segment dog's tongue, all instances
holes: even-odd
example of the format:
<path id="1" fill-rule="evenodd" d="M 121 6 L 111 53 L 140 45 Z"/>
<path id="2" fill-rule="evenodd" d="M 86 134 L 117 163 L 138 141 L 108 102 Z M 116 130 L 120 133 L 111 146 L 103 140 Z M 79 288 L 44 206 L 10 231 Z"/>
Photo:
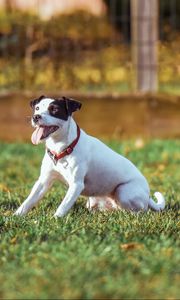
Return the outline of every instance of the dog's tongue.
<path id="1" fill-rule="evenodd" d="M 37 127 L 33 133 L 31 137 L 31 140 L 34 145 L 37 145 L 40 141 L 41 138 L 43 134 L 44 128 L 42 127 Z"/>

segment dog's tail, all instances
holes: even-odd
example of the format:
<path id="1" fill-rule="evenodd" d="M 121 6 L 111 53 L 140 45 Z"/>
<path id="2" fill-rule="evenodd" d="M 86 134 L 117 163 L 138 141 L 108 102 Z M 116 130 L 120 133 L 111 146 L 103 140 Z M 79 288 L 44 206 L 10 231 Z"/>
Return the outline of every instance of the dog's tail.
<path id="1" fill-rule="evenodd" d="M 159 192 L 155 192 L 154 195 L 156 197 L 157 201 L 157 203 L 151 198 L 149 198 L 149 202 L 148 204 L 151 209 L 156 211 L 160 211 L 164 209 L 165 207 L 165 199 L 161 193 Z"/>

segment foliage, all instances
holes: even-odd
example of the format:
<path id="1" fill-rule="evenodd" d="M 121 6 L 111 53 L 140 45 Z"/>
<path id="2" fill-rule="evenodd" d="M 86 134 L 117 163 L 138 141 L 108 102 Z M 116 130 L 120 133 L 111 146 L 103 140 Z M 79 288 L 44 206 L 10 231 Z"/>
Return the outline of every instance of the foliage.
<path id="1" fill-rule="evenodd" d="M 111 92 L 126 92 L 132 90 L 133 75 L 129 49 L 127 46 L 117 46 L 102 49 L 95 52 L 93 51 L 88 51 L 81 57 L 80 52 L 76 57 L 76 59 L 70 58 L 65 59 L 57 65 L 50 59 L 46 57 L 35 59 L 26 67 L 23 61 L 11 60 L 0 60 L 0 86 L 1 90 L 32 90 L 36 91 L 43 90 L 44 92 L 57 91 L 78 90 L 82 92 L 96 91 Z M 180 89 L 179 85 L 180 79 L 180 67 L 178 63 L 180 54 L 177 50 L 177 42 L 174 42 L 171 46 L 166 44 L 159 44 L 159 90 L 180 95 Z"/>
<path id="2" fill-rule="evenodd" d="M 3 89 L 11 89 L 15 90 L 19 89 L 50 90 L 50 89 L 57 90 L 61 89 L 65 90 L 80 89 L 89 90 L 96 89 L 99 85 L 101 90 L 106 86 L 111 88 L 119 85 L 119 81 L 127 89 L 128 84 L 126 81 L 128 77 L 127 70 L 128 72 L 129 51 L 126 46 L 114 48 L 109 46 L 112 38 L 119 40 L 120 36 L 116 31 L 109 23 L 108 18 L 104 16 L 100 17 L 96 17 L 86 13 L 78 13 L 70 15 L 63 15 L 55 17 L 48 21 L 42 21 L 36 16 L 15 12 L 11 14 L 5 14 L 1 11 L 2 17 L 0 20 L 0 31 L 1 35 L 0 44 L 0 87 Z M 115 68 L 111 67 L 116 63 Z"/>
<path id="3" fill-rule="evenodd" d="M 173 85 L 178 87 L 179 86 L 180 78 L 180 64 L 178 63 L 180 60 L 180 54 L 178 50 L 178 45 L 180 45 L 180 39 L 179 35 L 173 34 L 171 36 L 173 41 L 169 42 L 159 43 L 159 80 L 162 87 L 165 86 L 171 85 L 173 88 Z M 179 93 L 180 95 L 180 91 L 179 89 Z"/>
<path id="4" fill-rule="evenodd" d="M 118 37 L 118 33 L 116 32 L 106 16 L 96 17 L 90 14 L 83 12 L 79 12 L 68 15 L 61 15 L 55 16 L 49 20 L 43 21 L 37 16 L 17 11 L 12 13 L 5 13 L 4 11 L 0 11 L 0 32 L 1 36 L 0 43 L 0 54 L 4 56 L 3 48 L 6 48 L 7 54 L 10 57 L 18 53 L 18 57 L 22 57 L 27 54 L 28 48 L 33 46 L 32 53 L 34 58 L 44 54 L 49 55 L 52 59 L 54 58 L 61 57 L 63 51 L 66 52 L 70 52 L 78 47 L 87 49 L 91 49 L 98 43 L 99 38 L 102 43 L 108 43 L 113 35 L 114 38 Z"/>
<path id="5" fill-rule="evenodd" d="M 29 192 L 31 187 L 38 175 L 40 162 L 44 151 L 42 146 L 37 148 L 27 144 L 1 144 L 0 169 L 1 210 L 0 223 L 1 250 L 0 298 L 19 299 L 44 299 L 71 298 L 89 299 L 106 298 L 110 299 L 125 298 L 177 299 L 179 295 L 179 285 L 180 273 L 179 262 L 180 258 L 179 243 L 179 170 L 176 165 L 180 163 L 179 147 L 180 142 L 175 140 L 164 141 L 157 140 L 145 143 L 139 147 L 137 142 L 131 141 L 120 143 L 111 141 L 110 146 L 118 152 L 124 154 L 134 162 L 143 172 L 150 182 L 152 193 L 156 190 L 162 191 L 165 195 L 167 204 L 165 211 L 159 213 L 151 212 L 135 214 L 123 211 L 119 212 L 89 213 L 85 208 L 84 196 L 80 198 L 75 206 L 68 215 L 62 219 L 56 220 L 51 217 L 65 193 L 65 189 L 57 183 L 43 200 L 37 209 L 32 210 L 28 216 L 20 218 L 12 216 L 12 214 Z"/>
<path id="6" fill-rule="evenodd" d="M 37 90 L 41 89 L 45 91 L 54 90 L 54 91 L 61 90 L 75 90 L 77 89 L 81 91 L 96 90 L 110 90 L 114 87 L 117 91 L 119 85 L 126 85 L 128 90 L 128 85 L 130 85 L 129 72 L 130 74 L 130 67 L 126 59 L 128 56 L 128 51 L 126 51 L 125 47 L 119 47 L 115 49 L 111 47 L 97 51 L 96 53 L 92 51 L 86 52 L 83 57 L 77 55 L 76 59 L 70 58 L 65 59 L 59 64 L 55 65 L 53 61 L 45 57 L 44 58 L 36 59 L 27 67 L 21 62 L 17 63 L 14 59 L 10 65 L 8 61 L 0 61 L 1 70 L 0 75 L 0 86 L 4 87 L 4 89 L 11 89 L 16 90 L 21 89 L 32 90 Z"/>
<path id="7" fill-rule="evenodd" d="M 39 90 L 48 91 L 70 90 L 89 91 L 122 92 L 132 90 L 133 75 L 130 45 L 128 43 L 124 44 L 124 34 L 121 28 L 117 30 L 110 23 L 107 16 L 96 17 L 89 14 L 80 12 L 75 14 L 57 16 L 47 21 L 42 21 L 36 16 L 29 14 L 16 11 L 10 14 L 0 11 L 0 90 Z M 179 53 L 179 49 L 180 39 L 177 33 L 171 31 L 170 27 L 166 26 L 166 32 L 170 38 L 170 40 L 159 42 L 159 75 L 160 91 L 169 91 L 177 94 L 180 92 L 179 85 L 180 78 Z"/>

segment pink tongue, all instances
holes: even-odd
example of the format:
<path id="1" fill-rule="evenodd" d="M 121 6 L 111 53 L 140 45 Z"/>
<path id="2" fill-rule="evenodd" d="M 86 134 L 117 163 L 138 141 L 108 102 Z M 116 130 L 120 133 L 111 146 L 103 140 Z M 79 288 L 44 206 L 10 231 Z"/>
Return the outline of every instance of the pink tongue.
<path id="1" fill-rule="evenodd" d="M 37 127 L 33 133 L 31 137 L 31 140 L 34 145 L 37 145 L 40 141 L 41 138 L 43 134 L 44 128 L 42 127 Z"/>

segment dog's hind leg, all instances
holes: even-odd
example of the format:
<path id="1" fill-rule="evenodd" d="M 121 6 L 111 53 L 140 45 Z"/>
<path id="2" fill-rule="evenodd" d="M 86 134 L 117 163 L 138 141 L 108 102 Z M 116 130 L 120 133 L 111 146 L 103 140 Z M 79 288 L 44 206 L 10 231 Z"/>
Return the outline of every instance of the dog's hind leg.
<path id="1" fill-rule="evenodd" d="M 147 192 L 141 188 L 138 184 L 130 183 L 126 183 L 124 184 L 120 184 L 116 189 L 114 195 L 114 197 L 119 204 L 122 209 L 134 211 L 134 212 L 141 211 L 145 211 L 148 209 L 148 205 L 149 197 L 148 190 Z"/>
<path id="2" fill-rule="evenodd" d="M 110 210 L 116 210 L 120 208 L 119 204 L 115 202 L 115 200 L 109 197 L 105 196 L 103 197 L 89 197 L 87 202 L 86 204 L 86 208 L 90 211 L 101 210 L 99 211 Z"/>

